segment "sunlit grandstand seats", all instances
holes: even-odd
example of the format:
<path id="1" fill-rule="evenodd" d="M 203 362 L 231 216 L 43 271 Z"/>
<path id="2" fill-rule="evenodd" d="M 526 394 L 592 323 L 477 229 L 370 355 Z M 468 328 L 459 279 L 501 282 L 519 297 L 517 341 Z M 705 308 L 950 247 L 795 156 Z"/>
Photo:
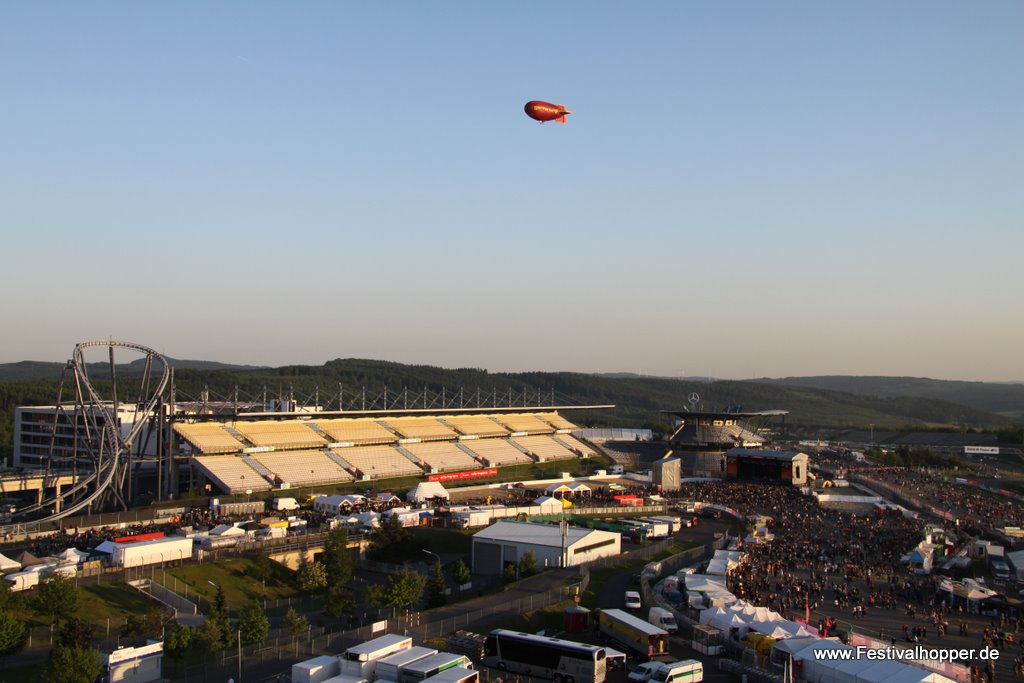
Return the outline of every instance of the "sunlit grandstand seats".
<path id="1" fill-rule="evenodd" d="M 397 432 L 404 438 L 417 438 L 423 440 L 447 440 L 456 438 L 457 434 L 450 428 L 442 423 L 436 417 L 398 417 L 396 418 L 384 418 L 385 423 Z"/>
<path id="2" fill-rule="evenodd" d="M 595 455 L 594 449 L 569 434 L 559 434 L 554 437 L 556 440 L 572 450 L 575 450 L 585 457 L 589 457 Z"/>
<path id="3" fill-rule="evenodd" d="M 571 451 L 547 436 L 524 436 L 511 439 L 529 452 L 544 461 L 571 459 L 577 457 Z"/>
<path id="4" fill-rule="evenodd" d="M 234 456 L 208 456 L 195 458 L 193 462 L 210 479 L 222 489 L 231 493 L 268 490 L 272 488 L 271 484 L 255 470 L 238 457 Z"/>
<path id="5" fill-rule="evenodd" d="M 256 454 L 251 457 L 276 476 L 280 482 L 286 482 L 293 486 L 299 486 L 346 482 L 354 480 L 354 475 L 343 468 L 322 451 L 292 451 L 283 453 L 266 453 Z"/>
<path id="6" fill-rule="evenodd" d="M 501 414 L 494 416 L 497 420 L 507 427 L 513 432 L 524 432 L 528 434 L 549 434 L 554 432 L 556 429 L 533 414 Z"/>
<path id="7" fill-rule="evenodd" d="M 333 453 L 359 470 L 362 475 L 375 479 L 392 477 L 413 476 L 422 476 L 425 472 L 418 466 L 393 447 L 387 446 L 366 446 L 331 449 Z"/>
<path id="8" fill-rule="evenodd" d="M 551 425 L 558 430 L 568 430 L 575 431 L 581 429 L 567 420 L 557 413 L 539 413 L 536 417 Z"/>
<path id="9" fill-rule="evenodd" d="M 490 467 L 497 467 L 518 464 L 525 464 L 534 462 L 527 454 L 519 450 L 506 439 L 494 438 L 476 439 L 462 441 L 461 445 L 469 449 L 484 460 Z"/>
<path id="10" fill-rule="evenodd" d="M 356 418 L 348 419 L 314 420 L 314 424 L 325 433 L 329 435 L 334 442 L 352 443 L 357 446 L 366 445 L 387 444 L 397 442 L 399 437 L 380 424 L 374 418 Z"/>
<path id="11" fill-rule="evenodd" d="M 404 444 L 403 448 L 417 458 L 425 462 L 432 471 L 472 470 L 481 468 L 481 463 L 462 450 L 453 442 L 446 441 L 444 442 L 425 442 Z"/>
<path id="12" fill-rule="evenodd" d="M 442 419 L 462 435 L 475 435 L 483 437 L 507 436 L 509 432 L 506 428 L 494 421 L 491 416 L 483 415 L 461 415 L 457 416 L 446 416 Z"/>
<path id="13" fill-rule="evenodd" d="M 296 420 L 282 421 L 236 422 L 230 425 L 255 446 L 262 447 L 270 446 L 282 449 L 316 448 L 326 445 L 327 441 L 304 421 Z"/>
<path id="14" fill-rule="evenodd" d="M 203 454 L 214 454 L 239 453 L 246 445 L 225 429 L 224 425 L 219 423 L 190 423 L 176 422 L 173 427 L 175 432 L 182 438 L 197 452 Z"/>

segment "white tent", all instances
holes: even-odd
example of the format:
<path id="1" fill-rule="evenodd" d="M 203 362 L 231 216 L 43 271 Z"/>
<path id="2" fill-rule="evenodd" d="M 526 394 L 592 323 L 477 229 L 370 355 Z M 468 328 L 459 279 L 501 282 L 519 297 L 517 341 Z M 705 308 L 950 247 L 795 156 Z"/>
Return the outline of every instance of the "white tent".
<path id="1" fill-rule="evenodd" d="M 21 564 L 18 562 L 7 557 L 0 553 L 0 571 L 5 572 L 17 571 L 21 568 Z"/>
<path id="2" fill-rule="evenodd" d="M 834 683 L 856 683 L 857 674 L 874 665 L 878 661 L 865 657 L 853 659 L 847 661 L 835 662 L 835 666 L 833 669 L 833 679 Z"/>
<path id="3" fill-rule="evenodd" d="M 117 546 L 113 541 L 107 540 L 96 546 L 94 550 L 105 554 L 112 554 L 114 550 Z"/>
<path id="4" fill-rule="evenodd" d="M 245 530 L 235 525 L 221 524 L 210 530 L 209 535 L 212 536 L 240 536 L 246 534 Z"/>
<path id="5" fill-rule="evenodd" d="M 828 650 L 855 650 L 850 646 L 833 640 L 818 640 L 807 647 L 794 654 L 793 658 L 801 663 L 803 668 L 803 677 L 811 683 L 824 683 L 826 678 L 833 679 L 832 667 L 828 665 L 836 663 L 832 660 L 826 660 L 823 655 L 818 654 Z"/>
<path id="6" fill-rule="evenodd" d="M 800 638 L 790 638 L 779 640 L 773 645 L 771 653 L 771 661 L 777 665 L 783 665 L 794 653 L 798 652 L 819 640 L 817 637 L 802 637 Z"/>
<path id="7" fill-rule="evenodd" d="M 864 669 L 856 674 L 856 683 L 880 683 L 900 674 L 904 674 L 907 664 L 893 660 L 879 660 L 874 662 L 873 666 Z"/>
<path id="8" fill-rule="evenodd" d="M 542 507 L 542 513 L 546 513 L 548 514 L 560 512 L 563 510 L 564 506 L 562 500 L 549 496 L 541 496 L 534 501 L 533 505 Z"/>
<path id="9" fill-rule="evenodd" d="M 419 482 L 417 486 L 406 494 L 406 500 L 411 503 L 424 503 L 436 498 L 448 500 L 450 496 L 444 487 L 440 482 Z"/>
<path id="10" fill-rule="evenodd" d="M 749 625 L 738 615 L 734 613 L 729 615 L 728 613 L 712 619 L 709 625 L 730 634 L 734 628 L 738 638 L 744 637 L 749 630 Z"/>
<path id="11" fill-rule="evenodd" d="M 729 614 L 723 607 L 712 607 L 701 611 L 699 617 L 699 623 L 705 625 L 710 624 L 713 619 Z"/>
<path id="12" fill-rule="evenodd" d="M 561 483 L 556 483 L 548 486 L 545 490 L 548 494 L 561 493 L 567 493 L 571 492 L 570 487 L 565 484 Z"/>
<path id="13" fill-rule="evenodd" d="M 79 564 L 85 561 L 90 555 L 90 553 L 73 548 L 69 548 L 58 555 L 58 559 L 63 563 L 70 563 Z"/>

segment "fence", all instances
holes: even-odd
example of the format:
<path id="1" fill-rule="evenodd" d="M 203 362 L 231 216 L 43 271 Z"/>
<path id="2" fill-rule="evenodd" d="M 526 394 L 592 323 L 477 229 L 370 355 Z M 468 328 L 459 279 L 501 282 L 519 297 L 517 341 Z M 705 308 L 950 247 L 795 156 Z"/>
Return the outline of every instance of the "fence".
<path id="1" fill-rule="evenodd" d="M 128 584 L 157 601 L 174 610 L 176 616 L 180 613 L 188 615 L 198 615 L 197 605 L 163 586 L 149 579 L 128 580 Z"/>

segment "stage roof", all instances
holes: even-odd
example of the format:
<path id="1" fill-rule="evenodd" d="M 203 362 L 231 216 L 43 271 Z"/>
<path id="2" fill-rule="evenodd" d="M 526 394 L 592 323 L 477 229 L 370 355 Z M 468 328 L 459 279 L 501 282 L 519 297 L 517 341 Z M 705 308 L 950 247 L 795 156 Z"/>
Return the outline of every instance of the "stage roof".
<path id="1" fill-rule="evenodd" d="M 790 411 L 776 410 L 769 410 L 753 412 L 695 411 L 677 411 L 663 410 L 659 412 L 685 418 L 702 418 L 717 419 L 738 418 L 775 417 L 788 415 Z"/>

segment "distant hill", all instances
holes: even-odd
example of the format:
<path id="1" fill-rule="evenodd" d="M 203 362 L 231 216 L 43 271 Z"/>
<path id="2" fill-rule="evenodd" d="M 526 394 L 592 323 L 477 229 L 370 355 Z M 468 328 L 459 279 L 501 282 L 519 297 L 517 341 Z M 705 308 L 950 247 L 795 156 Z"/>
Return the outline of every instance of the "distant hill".
<path id="1" fill-rule="evenodd" d="M 52 380 L 59 380 L 66 363 L 34 361 L 21 361 L 13 363 L 0 364 L 0 381 Z M 237 365 L 212 361 L 186 360 L 167 358 L 168 363 L 176 370 L 183 369 L 210 370 L 251 370 L 260 369 L 260 366 Z M 118 371 L 128 373 L 141 371 L 144 364 L 144 359 L 140 358 L 124 365 L 118 365 Z M 105 370 L 107 366 L 100 364 L 89 364 L 89 370 Z"/>
<path id="2" fill-rule="evenodd" d="M 870 376 L 815 376 L 752 380 L 757 383 L 823 389 L 879 398 L 906 397 L 915 397 L 953 402 L 1010 418 L 1024 418 L 1024 383 L 997 383 L 937 380 L 925 378 Z"/>

